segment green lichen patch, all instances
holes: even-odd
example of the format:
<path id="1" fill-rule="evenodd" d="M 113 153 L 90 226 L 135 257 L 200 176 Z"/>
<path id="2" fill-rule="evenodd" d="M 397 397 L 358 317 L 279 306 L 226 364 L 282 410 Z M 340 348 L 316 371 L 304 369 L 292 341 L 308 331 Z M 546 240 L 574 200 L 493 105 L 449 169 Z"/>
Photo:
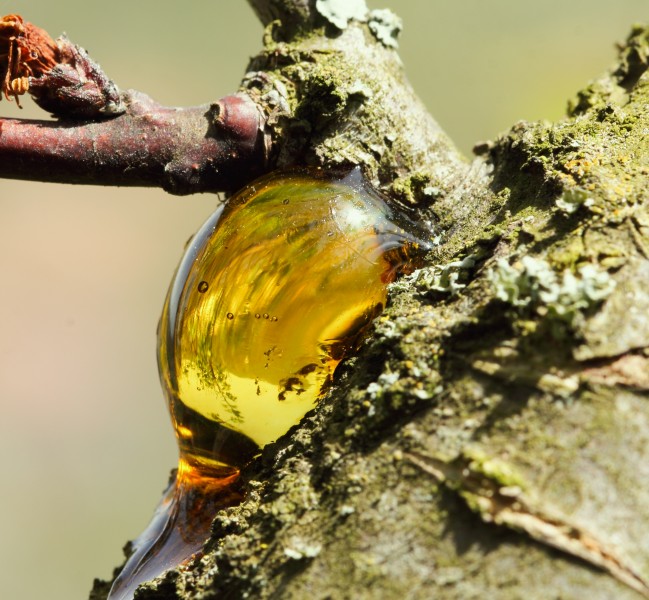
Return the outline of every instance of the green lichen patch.
<path id="1" fill-rule="evenodd" d="M 477 262 L 477 255 L 470 255 L 461 259 L 444 264 L 436 264 L 417 270 L 410 275 L 393 284 L 393 289 L 415 288 L 420 293 L 426 295 L 432 294 L 439 295 L 456 294 L 466 287 Z"/>
<path id="2" fill-rule="evenodd" d="M 637 199 L 644 197 L 644 179 L 649 172 L 645 150 L 647 146 L 645 132 L 649 121 L 649 110 L 639 90 L 633 89 L 630 100 L 623 108 L 609 104 L 601 109 L 592 109 L 571 120 L 567 120 L 551 125 L 541 123 L 519 124 L 493 146 L 490 156 L 496 167 L 494 182 L 498 190 L 508 186 L 511 192 L 507 209 L 513 214 L 534 202 L 538 206 L 546 206 L 546 202 L 554 202 L 557 213 L 568 220 L 578 218 L 580 222 L 600 220 L 613 209 L 622 210 L 637 203 Z"/>
<path id="3" fill-rule="evenodd" d="M 518 309 L 532 310 L 545 317 L 565 322 L 571 326 L 587 312 L 607 298 L 615 288 L 615 281 L 607 272 L 589 264 L 580 267 L 574 275 L 569 269 L 558 275 L 547 261 L 529 256 L 523 256 L 516 265 L 511 265 L 504 259 L 499 259 L 488 275 L 494 287 L 495 297 Z"/>

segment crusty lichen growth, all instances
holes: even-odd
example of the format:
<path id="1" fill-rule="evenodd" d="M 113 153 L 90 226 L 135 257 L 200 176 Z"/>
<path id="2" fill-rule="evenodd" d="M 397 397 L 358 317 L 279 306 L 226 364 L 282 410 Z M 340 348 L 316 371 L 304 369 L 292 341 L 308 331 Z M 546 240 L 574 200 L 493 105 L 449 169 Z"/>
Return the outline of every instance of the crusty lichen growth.
<path id="1" fill-rule="evenodd" d="M 188 570 L 175 571 L 144 589 L 138 599 L 247 597 L 262 598 L 435 598 L 439 600 L 492 596 L 500 599 L 570 597 L 635 599 L 649 596 L 649 514 L 649 406 L 648 402 L 649 310 L 649 196 L 645 193 L 649 162 L 648 30 L 635 28 L 618 67 L 561 123 L 520 123 L 494 143 L 486 146 L 460 185 L 442 184 L 441 171 L 457 168 L 437 134 L 417 145 L 401 137 L 401 119 L 376 107 L 377 81 L 350 69 L 350 54 L 364 47 L 367 31 L 354 25 L 338 41 L 309 39 L 267 42 L 266 52 L 254 62 L 256 70 L 267 69 L 274 90 L 281 80 L 287 105 L 271 131 L 279 161 L 303 152 L 317 163 L 359 162 L 397 190 L 407 180 L 402 201 L 410 190 L 436 224 L 437 245 L 425 270 L 393 286 L 389 305 L 359 355 L 339 369 L 335 387 L 314 413 L 265 453 L 244 475 L 245 502 L 218 515 L 207 554 Z M 383 123 L 392 146 L 374 155 L 375 123 Z M 626 94 L 609 93 L 614 85 L 623 85 Z M 441 165 L 428 164 L 439 150 Z"/>

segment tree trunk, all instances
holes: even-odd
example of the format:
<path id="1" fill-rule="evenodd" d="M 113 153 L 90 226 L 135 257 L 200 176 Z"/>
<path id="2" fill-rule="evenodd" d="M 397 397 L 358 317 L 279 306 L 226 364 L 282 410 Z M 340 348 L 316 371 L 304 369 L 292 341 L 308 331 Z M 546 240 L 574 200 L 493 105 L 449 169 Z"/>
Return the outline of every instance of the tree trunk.
<path id="1" fill-rule="evenodd" d="M 649 151 L 644 140 L 649 123 L 649 29 L 635 28 L 620 53 L 619 66 L 583 91 L 566 119 L 555 124 L 519 123 L 495 142 L 478 146 L 474 162 L 466 163 L 410 90 L 394 45 L 399 20 L 387 11 L 366 11 L 363 1 L 250 0 L 266 29 L 264 50 L 253 59 L 239 91 L 251 97 L 264 115 L 265 170 L 304 163 L 330 168 L 361 165 L 374 184 L 431 227 L 436 244 L 426 267 L 392 285 L 389 304 L 359 354 L 340 367 L 335 387 L 312 413 L 244 470 L 240 485 L 246 500 L 218 514 L 203 557 L 140 588 L 137 600 L 235 598 L 585 598 L 649 598 L 649 485 L 643 474 L 648 464 L 649 410 L 645 404 L 649 387 L 649 203 L 644 185 L 649 169 Z M 105 598 L 107 585 L 98 581 L 90 598 Z"/>

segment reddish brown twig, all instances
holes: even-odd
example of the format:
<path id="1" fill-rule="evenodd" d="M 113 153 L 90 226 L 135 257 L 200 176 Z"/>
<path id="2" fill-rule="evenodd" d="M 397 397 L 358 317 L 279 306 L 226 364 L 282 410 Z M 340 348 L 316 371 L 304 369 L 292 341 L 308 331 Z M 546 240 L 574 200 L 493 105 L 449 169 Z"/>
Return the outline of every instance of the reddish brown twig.
<path id="1" fill-rule="evenodd" d="M 55 43 L 46 32 L 15 15 L 0 18 L 0 91 L 8 99 L 18 99 L 19 95 L 29 92 L 40 106 L 60 118 L 58 122 L 0 119 L 0 177 L 56 182 L 108 185 L 159 186 L 174 194 L 233 189 L 263 170 L 266 153 L 262 113 L 248 96 L 241 94 L 226 97 L 210 105 L 180 109 L 163 107 L 144 95 L 133 91 L 122 93 L 85 51 L 62 36 Z"/>
<path id="2" fill-rule="evenodd" d="M 127 110 L 123 115 L 107 121 L 77 123 L 0 119 L 0 177 L 54 182 L 133 186 L 159 186 L 174 194 L 184 194 L 232 189 L 259 172 L 265 162 L 261 115 L 253 101 L 243 94 L 226 97 L 211 105 L 179 109 L 162 107 L 143 94 L 131 92 L 127 99 Z"/>

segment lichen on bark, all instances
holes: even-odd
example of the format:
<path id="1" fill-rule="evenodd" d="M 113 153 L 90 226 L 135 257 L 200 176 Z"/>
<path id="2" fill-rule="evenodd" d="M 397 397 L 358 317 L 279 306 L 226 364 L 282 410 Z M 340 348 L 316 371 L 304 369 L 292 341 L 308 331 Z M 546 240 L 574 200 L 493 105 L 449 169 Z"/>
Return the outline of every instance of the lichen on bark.
<path id="1" fill-rule="evenodd" d="M 389 305 L 359 355 L 338 369 L 336 385 L 315 410 L 245 470 L 240 484 L 246 500 L 218 514 L 204 556 L 142 587 L 137 599 L 279 598 L 577 598 L 649 598 L 649 505 L 648 331 L 646 277 L 649 268 L 648 163 L 649 30 L 635 27 L 616 67 L 577 97 L 567 118 L 557 123 L 520 123 L 495 141 L 481 146 L 473 163 L 464 162 L 410 90 L 395 51 L 378 43 L 365 23 L 351 20 L 343 32 L 318 19 L 311 3 L 296 3 L 284 24 L 277 23 L 286 1 L 259 4 L 267 26 L 264 49 L 252 62 L 242 85 L 267 115 L 271 165 L 296 163 L 296 157 L 325 167 L 362 164 L 375 183 L 430 223 L 437 244 L 426 267 L 392 286 Z M 508 269 L 517 295 L 505 295 L 500 271 Z M 588 277 L 602 278 L 599 289 Z"/>

